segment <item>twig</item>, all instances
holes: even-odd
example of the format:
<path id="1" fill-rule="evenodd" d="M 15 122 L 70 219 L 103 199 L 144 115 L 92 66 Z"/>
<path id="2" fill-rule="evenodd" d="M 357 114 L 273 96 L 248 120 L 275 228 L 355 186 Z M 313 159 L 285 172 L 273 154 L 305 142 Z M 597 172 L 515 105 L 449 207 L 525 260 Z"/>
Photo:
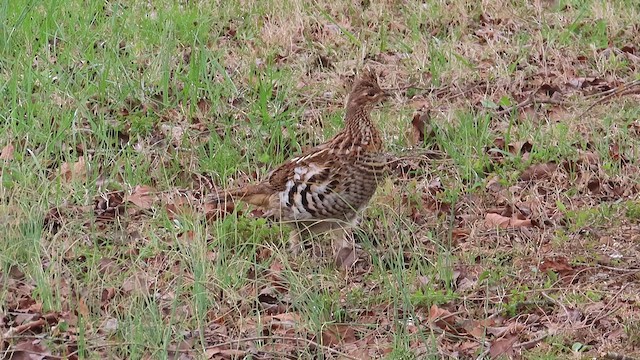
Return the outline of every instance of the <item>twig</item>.
<path id="1" fill-rule="evenodd" d="M 615 312 L 620 308 L 621 308 L 621 304 L 613 309 L 614 310 L 609 311 L 603 315 L 601 315 L 604 309 L 613 304 L 614 302 L 619 296 L 627 287 L 627 285 L 623 285 L 620 289 L 611 299 L 599 313 L 594 320 L 591 322 L 592 326 L 596 322 L 606 317 Z"/>
<path id="2" fill-rule="evenodd" d="M 640 85 L 640 80 L 634 80 L 634 81 L 622 85 L 611 90 L 614 91 L 609 91 L 601 98 L 594 102 L 585 110 L 577 118 L 581 118 L 593 108 L 598 105 L 609 100 L 613 97 L 619 95 L 621 96 L 631 93 L 626 90 L 629 90 L 636 86 Z"/>
<path id="3" fill-rule="evenodd" d="M 405 86 L 401 86 L 392 88 L 385 88 L 388 90 L 394 90 L 398 91 L 412 89 L 426 91 L 430 94 L 439 91 L 443 91 L 448 88 L 448 86 L 442 87 L 424 87 L 418 86 L 418 82 L 414 82 Z"/>
<path id="4" fill-rule="evenodd" d="M 535 94 L 540 90 L 541 86 L 540 86 L 535 89 L 535 90 L 531 92 L 527 98 L 523 101 L 519 103 L 508 108 L 502 110 L 496 113 L 496 115 L 500 116 L 509 113 L 514 110 L 517 109 L 525 107 L 533 103 Z"/>
<path id="5" fill-rule="evenodd" d="M 515 344 L 511 347 L 514 349 L 518 349 L 521 348 L 528 349 L 528 346 L 533 345 L 543 340 L 550 335 L 547 331 L 541 335 L 533 339 L 523 342 Z M 485 359 L 490 352 L 490 345 L 488 345 L 486 350 L 477 357 L 476 360 L 480 360 Z"/>
<path id="6" fill-rule="evenodd" d="M 358 360 L 358 358 L 352 356 L 324 345 L 322 345 L 312 340 L 304 338 L 298 337 L 276 336 L 258 336 L 252 337 L 231 340 L 213 345 L 205 347 L 205 349 L 210 349 L 238 344 L 244 342 L 256 341 L 265 340 L 275 340 L 296 341 L 300 341 L 305 342 L 309 345 L 317 347 L 339 356 L 352 360 Z"/>
<path id="7" fill-rule="evenodd" d="M 559 305 L 564 311 L 568 321 L 571 322 L 570 319 L 570 315 L 566 307 L 562 303 L 555 299 L 554 299 L 547 294 L 547 293 L 543 291 L 542 290 L 541 295 L 557 305 Z"/>
<path id="8" fill-rule="evenodd" d="M 4 355 L 8 354 L 9 355 L 17 355 L 17 353 L 22 353 L 30 355 L 34 355 L 38 356 L 37 358 L 43 358 L 59 360 L 66 359 L 68 358 L 64 357 L 53 355 L 47 352 L 41 352 L 33 350 L 27 349 L 14 350 L 12 349 L 8 349 L 5 351 L 0 351 L 0 354 Z M 9 356 L 8 358 L 12 359 L 17 358 L 22 358 L 19 356 Z M 36 357 L 29 357 L 29 356 L 25 358 L 34 358 Z"/>
<path id="9" fill-rule="evenodd" d="M 490 352 L 490 345 L 486 350 L 477 357 L 476 360 L 480 360 L 485 359 Z"/>
<path id="10" fill-rule="evenodd" d="M 509 113 L 514 110 L 517 109 L 523 108 L 533 103 L 533 96 L 528 96 L 525 100 L 515 105 L 511 106 L 496 113 L 496 115 L 500 116 Z"/>
<path id="11" fill-rule="evenodd" d="M 584 325 L 574 329 L 577 330 L 592 327 L 595 323 L 611 315 L 619 310 L 623 306 L 621 305 L 616 306 L 612 309 L 603 314 L 604 309 L 610 306 L 622 292 L 627 286 L 622 286 L 621 288 L 604 307 L 593 320 L 589 321 L 583 321 Z"/>
<path id="12" fill-rule="evenodd" d="M 604 355 L 605 360 L 606 359 L 615 360 L 639 360 L 635 358 L 627 355 L 615 353 L 616 352 L 609 352 Z"/>
<path id="13" fill-rule="evenodd" d="M 448 96 L 448 97 L 442 100 L 446 101 L 450 101 L 456 98 L 464 95 L 482 86 L 481 84 L 475 84 L 475 85 L 468 87 L 467 88 L 456 93 L 454 93 Z"/>
<path id="14" fill-rule="evenodd" d="M 79 354 L 83 351 L 89 351 L 96 350 L 101 348 L 118 346 L 119 347 L 134 345 L 141 345 L 151 349 L 160 350 L 159 348 L 150 346 L 145 344 L 145 345 L 135 342 L 120 342 L 122 343 L 115 342 L 110 343 L 100 344 L 88 345 L 83 348 L 85 349 L 78 349 L 64 356 L 57 356 L 47 355 L 47 357 L 53 357 L 56 359 L 70 359 Z M 177 352 L 186 352 L 191 350 L 174 350 Z"/>
<path id="15" fill-rule="evenodd" d="M 512 345 L 514 349 L 521 348 L 529 349 L 527 347 L 531 345 L 534 345 L 539 342 L 543 340 L 547 337 L 549 336 L 549 332 L 544 332 L 543 334 L 535 338 L 528 341 L 523 342 Z"/>
<path id="16" fill-rule="evenodd" d="M 640 272 L 640 268 L 631 268 L 627 269 L 614 267 L 598 264 L 595 264 L 595 267 L 613 271 L 628 273 L 630 275 Z M 590 265 L 585 263 L 583 264 L 577 264 L 580 265 L 588 266 Z"/>
<path id="17" fill-rule="evenodd" d="M 533 104 L 547 104 L 564 105 L 568 104 L 565 102 L 560 100 L 550 99 L 546 99 L 536 100 L 532 95 L 520 103 L 510 107 L 502 110 L 495 114 L 499 116 L 512 112 L 514 110 L 526 107 Z"/>
<path id="18" fill-rule="evenodd" d="M 29 322 L 18 326 L 14 328 L 11 328 L 2 335 L 2 339 L 5 339 L 10 338 L 15 334 L 19 334 L 33 328 L 44 326 L 47 322 L 45 318 L 40 318 L 40 319 Z"/>
<path id="19" fill-rule="evenodd" d="M 585 99 L 590 99 L 594 98 L 608 95 L 616 92 L 617 88 L 612 88 L 610 89 L 605 91 L 593 93 L 585 96 Z"/>

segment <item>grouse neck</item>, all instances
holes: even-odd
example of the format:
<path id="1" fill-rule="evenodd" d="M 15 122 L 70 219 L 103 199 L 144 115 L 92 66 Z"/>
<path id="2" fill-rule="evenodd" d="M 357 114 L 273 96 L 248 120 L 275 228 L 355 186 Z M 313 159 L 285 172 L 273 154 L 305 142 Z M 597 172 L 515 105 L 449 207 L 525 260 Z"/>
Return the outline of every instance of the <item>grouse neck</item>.
<path id="1" fill-rule="evenodd" d="M 370 151 L 379 151 L 382 147 L 381 137 L 377 128 L 370 118 L 370 106 L 349 106 L 346 111 L 344 133 L 349 137 L 352 144 Z"/>

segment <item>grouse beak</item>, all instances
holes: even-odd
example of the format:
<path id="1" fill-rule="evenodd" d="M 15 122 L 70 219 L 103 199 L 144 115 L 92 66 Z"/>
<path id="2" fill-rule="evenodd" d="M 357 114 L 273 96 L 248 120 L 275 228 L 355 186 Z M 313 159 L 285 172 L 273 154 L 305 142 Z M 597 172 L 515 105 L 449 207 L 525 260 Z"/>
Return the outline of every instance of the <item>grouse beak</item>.
<path id="1" fill-rule="evenodd" d="M 381 97 L 381 101 L 383 101 L 387 100 L 387 99 L 392 97 L 392 95 L 389 91 L 383 90 L 382 96 Z"/>

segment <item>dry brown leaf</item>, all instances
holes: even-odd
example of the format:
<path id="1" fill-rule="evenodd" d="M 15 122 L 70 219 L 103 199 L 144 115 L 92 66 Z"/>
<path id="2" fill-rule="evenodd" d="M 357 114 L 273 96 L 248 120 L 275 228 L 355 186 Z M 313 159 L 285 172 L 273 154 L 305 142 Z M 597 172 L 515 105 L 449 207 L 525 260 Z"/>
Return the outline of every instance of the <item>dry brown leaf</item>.
<path id="1" fill-rule="evenodd" d="M 515 335 L 523 331 L 526 326 L 523 324 L 517 322 L 513 322 L 505 326 L 490 326 L 486 328 L 487 333 L 491 334 L 497 338 L 501 338 L 505 336 L 511 335 Z"/>
<path id="2" fill-rule="evenodd" d="M 230 201 L 221 202 L 207 201 L 204 205 L 202 209 L 208 221 L 215 221 L 223 219 L 234 211 L 235 207 L 234 203 Z M 237 214 L 242 216 L 242 211 Z"/>
<path id="3" fill-rule="evenodd" d="M 556 272 L 564 276 L 568 275 L 574 272 L 574 268 L 570 265 L 565 257 L 560 257 L 553 259 L 547 259 L 543 260 L 539 267 L 540 272 L 545 272 L 549 270 Z"/>
<path id="4" fill-rule="evenodd" d="M 433 130 L 430 124 L 430 116 L 428 111 L 426 112 L 419 113 L 414 114 L 412 121 L 412 126 L 411 137 L 412 145 L 418 145 L 424 143 L 425 139 L 433 136 Z"/>
<path id="5" fill-rule="evenodd" d="M 110 221 L 114 219 L 121 211 L 125 196 L 122 191 L 116 191 L 102 194 L 95 199 L 94 212 L 96 213 L 98 221 Z"/>
<path id="6" fill-rule="evenodd" d="M 470 236 L 471 232 L 471 230 L 470 229 L 456 228 L 452 230 L 452 239 L 455 241 L 461 241 L 466 239 Z"/>
<path id="7" fill-rule="evenodd" d="M 123 282 L 121 290 L 126 294 L 131 294 L 134 290 L 138 293 L 144 295 L 148 295 L 149 291 L 149 285 L 150 281 L 148 276 L 145 272 L 140 272 L 133 275 L 128 278 Z"/>
<path id="8" fill-rule="evenodd" d="M 68 182 L 72 180 L 84 180 L 86 177 L 86 164 L 83 156 L 80 156 L 77 162 L 72 163 L 68 162 L 63 163 L 60 168 L 60 175 L 64 180 Z"/>
<path id="9" fill-rule="evenodd" d="M 510 217 L 504 216 L 500 214 L 490 212 L 485 215 L 485 224 L 489 227 L 512 228 L 529 227 L 533 226 L 532 219 L 522 219 L 518 218 L 515 214 Z"/>
<path id="10" fill-rule="evenodd" d="M 295 331 L 296 326 L 300 323 L 300 318 L 299 314 L 295 313 L 287 312 L 282 312 L 272 316 L 268 316 L 264 317 L 263 322 L 274 334 L 285 335 Z"/>
<path id="11" fill-rule="evenodd" d="M 111 274 L 115 274 L 121 270 L 116 260 L 109 258 L 105 257 L 105 258 L 100 259 L 98 263 L 98 272 L 103 276 Z"/>
<path id="12" fill-rule="evenodd" d="M 572 115 L 564 108 L 565 107 L 559 105 L 555 105 L 550 107 L 547 112 L 549 119 L 556 122 L 560 122 L 566 119 Z"/>
<path id="13" fill-rule="evenodd" d="M 456 347 L 458 348 L 458 349 L 461 353 L 466 354 L 470 354 L 476 351 L 480 345 L 477 341 L 464 341 Z"/>
<path id="14" fill-rule="evenodd" d="M 578 150 L 578 161 L 582 163 L 585 163 L 590 165 L 594 165 L 598 163 L 599 159 L 599 155 L 595 153 L 590 151 L 586 151 Z"/>
<path id="15" fill-rule="evenodd" d="M 530 219 L 521 219 L 511 217 L 509 225 L 514 228 L 525 227 L 532 227 L 533 225 L 532 220 Z"/>
<path id="16" fill-rule="evenodd" d="M 1 150 L 0 155 L 0 160 L 11 160 L 13 159 L 14 147 L 12 144 L 8 144 Z"/>
<path id="17" fill-rule="evenodd" d="M 494 359 L 502 355 L 506 355 L 510 357 L 514 355 L 514 351 L 513 346 L 516 342 L 518 338 L 517 336 L 511 336 L 507 337 L 493 341 L 490 347 L 490 358 Z"/>
<path id="18" fill-rule="evenodd" d="M 467 320 L 463 321 L 462 326 L 466 332 L 468 334 L 478 339 L 480 339 L 486 337 L 485 332 L 485 327 L 481 322 L 473 320 Z"/>
<path id="19" fill-rule="evenodd" d="M 47 358 L 51 353 L 42 343 L 43 341 L 39 339 L 28 339 L 19 342 L 13 346 L 12 346 L 11 350 L 10 359 L 15 360 L 39 360 Z"/>
<path id="20" fill-rule="evenodd" d="M 494 213 L 487 213 L 485 217 L 485 224 L 489 227 L 494 227 L 507 228 L 509 227 L 511 218 L 507 217 Z"/>
<path id="21" fill-rule="evenodd" d="M 102 290 L 101 297 L 101 303 L 102 307 L 104 307 L 108 304 L 110 300 L 114 298 L 116 294 L 116 289 L 113 287 L 107 287 Z"/>
<path id="22" fill-rule="evenodd" d="M 550 163 L 535 164 L 524 170 L 520 176 L 520 180 L 526 181 L 537 180 L 548 178 L 555 172 L 557 168 L 557 164 L 552 162 L 548 162 Z"/>
<path id="23" fill-rule="evenodd" d="M 353 344 L 349 344 L 344 347 L 348 351 L 347 354 L 352 357 L 355 358 L 362 360 L 366 360 L 371 359 L 371 355 L 369 353 L 369 349 L 364 344 L 360 344 L 357 343 Z M 345 357 L 341 357 L 338 359 L 342 359 Z"/>
<path id="24" fill-rule="evenodd" d="M 322 334 L 322 344 L 326 346 L 331 346 L 335 345 L 352 343 L 356 341 L 355 331 L 351 326 L 343 324 L 334 324 L 326 327 Z"/>
<path id="25" fill-rule="evenodd" d="M 336 254 L 335 259 L 336 266 L 342 269 L 348 269 L 352 267 L 356 263 L 358 259 L 355 247 L 351 246 L 346 246 L 338 250 Z"/>
<path id="26" fill-rule="evenodd" d="M 210 348 L 205 351 L 205 357 L 208 359 L 236 359 L 243 358 L 248 352 L 244 350 L 234 349 L 221 349 L 217 347 L 213 347 L 215 348 Z"/>
<path id="27" fill-rule="evenodd" d="M 77 309 L 78 315 L 81 315 L 86 318 L 89 316 L 90 312 L 88 307 L 85 301 L 82 297 L 79 297 L 77 300 Z"/>
<path id="28" fill-rule="evenodd" d="M 208 100 L 203 98 L 199 100 L 198 99 L 197 106 L 198 110 L 203 114 L 207 114 L 210 111 L 211 107 L 211 102 Z"/>
<path id="29" fill-rule="evenodd" d="M 288 324 L 289 327 L 293 327 L 295 324 L 300 322 L 300 315 L 297 313 L 288 312 L 286 313 L 277 314 L 265 319 L 263 323 L 268 323 L 267 319 L 271 320 L 271 326 L 274 326 L 274 324 Z"/>
<path id="30" fill-rule="evenodd" d="M 142 185 L 139 185 L 135 187 L 130 195 L 125 196 L 125 202 L 130 202 L 143 209 L 149 209 L 151 208 L 156 197 L 154 193 L 155 190 L 151 187 Z"/>
<path id="31" fill-rule="evenodd" d="M 609 154 L 612 160 L 625 164 L 629 162 L 625 155 L 620 153 L 620 147 L 618 143 L 614 143 L 610 145 L 609 150 Z"/>
<path id="32" fill-rule="evenodd" d="M 455 317 L 452 313 L 445 309 L 443 309 L 434 304 L 430 307 L 429 316 L 429 321 L 433 322 L 437 326 L 442 329 L 453 328 L 456 321 Z"/>

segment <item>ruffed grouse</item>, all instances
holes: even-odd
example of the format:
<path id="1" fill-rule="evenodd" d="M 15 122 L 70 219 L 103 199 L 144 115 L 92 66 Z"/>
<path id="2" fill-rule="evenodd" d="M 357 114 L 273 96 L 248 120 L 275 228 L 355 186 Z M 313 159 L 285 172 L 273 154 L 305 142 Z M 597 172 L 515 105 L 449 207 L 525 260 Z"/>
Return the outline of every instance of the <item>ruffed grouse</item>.
<path id="1" fill-rule="evenodd" d="M 381 89 L 374 74 L 366 69 L 363 74 L 355 81 L 346 105 L 345 128 L 329 141 L 310 149 L 299 156 L 288 160 L 272 171 L 265 181 L 226 192 L 217 198 L 217 202 L 240 200 L 266 210 L 266 215 L 290 224 L 294 227 L 290 237 L 291 245 L 295 246 L 308 235 L 314 234 L 331 233 L 334 240 L 334 250 L 339 251 L 351 243 L 348 239 L 351 227 L 355 225 L 358 211 L 366 205 L 374 194 L 378 185 L 384 179 L 387 168 L 386 157 L 382 152 L 383 144 L 380 133 L 370 118 L 370 112 L 373 106 L 387 97 L 388 93 Z"/>

